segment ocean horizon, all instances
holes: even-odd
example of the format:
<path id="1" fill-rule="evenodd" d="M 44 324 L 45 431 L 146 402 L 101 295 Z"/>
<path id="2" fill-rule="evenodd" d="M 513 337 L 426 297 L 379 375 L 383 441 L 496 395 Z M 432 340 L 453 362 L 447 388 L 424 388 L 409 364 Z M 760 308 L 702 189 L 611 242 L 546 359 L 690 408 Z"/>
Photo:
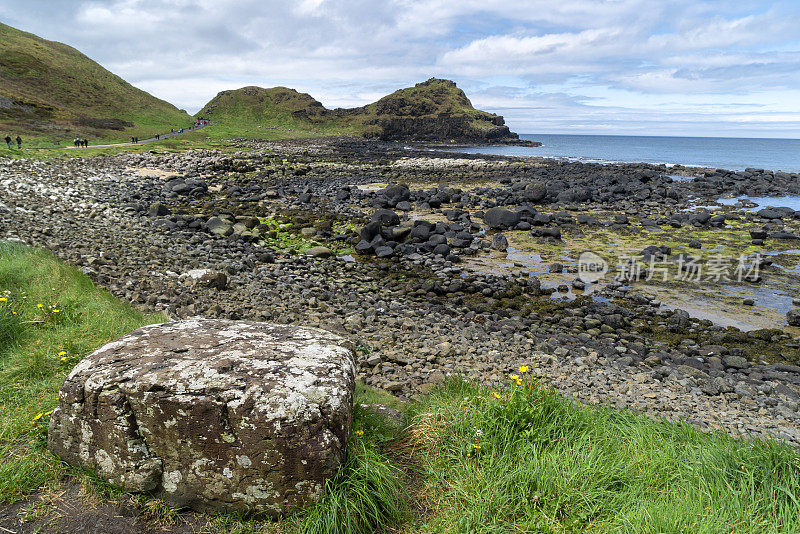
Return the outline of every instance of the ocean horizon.
<path id="1" fill-rule="evenodd" d="M 477 146 L 456 148 L 451 150 L 459 152 L 500 155 L 544 157 L 573 161 L 601 163 L 642 163 L 693 166 L 737 170 L 756 168 L 787 172 L 800 172 L 800 139 L 664 136 L 599 135 L 581 134 L 543 134 L 529 133 L 520 135 L 521 139 L 542 142 L 542 147 L 504 146 Z"/>

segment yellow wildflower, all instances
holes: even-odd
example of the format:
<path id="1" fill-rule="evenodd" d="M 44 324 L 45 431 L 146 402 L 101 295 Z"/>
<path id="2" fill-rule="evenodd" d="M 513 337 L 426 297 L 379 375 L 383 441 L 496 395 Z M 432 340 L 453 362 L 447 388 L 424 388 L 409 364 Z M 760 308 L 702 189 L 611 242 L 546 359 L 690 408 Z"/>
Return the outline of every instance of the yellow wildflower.
<path id="1" fill-rule="evenodd" d="M 60 361 L 65 362 L 63 361 L 67 361 L 68 358 L 65 356 L 63 357 L 62 358 L 61 356 Z"/>
<path id="2" fill-rule="evenodd" d="M 55 309 L 51 311 L 54 313 L 59 313 L 60 311 L 59 309 Z"/>
<path id="3" fill-rule="evenodd" d="M 50 415 L 52 414 L 54 410 L 50 410 L 50 411 L 44 413 L 43 415 L 45 416 Z"/>
<path id="4" fill-rule="evenodd" d="M 36 422 L 44 416 L 44 413 L 38 413 L 32 420 L 32 422 Z"/>
<path id="5" fill-rule="evenodd" d="M 362 436 L 364 435 L 364 431 L 362 430 L 356 430 L 355 433 L 357 435 Z"/>
<path id="6" fill-rule="evenodd" d="M 496 392 L 493 392 L 493 396 L 497 399 L 498 399 L 502 398 L 500 394 Z"/>
<path id="7" fill-rule="evenodd" d="M 516 381 L 518 386 L 521 386 L 523 382 L 522 383 L 522 379 L 517 379 Z"/>
<path id="8" fill-rule="evenodd" d="M 526 366 L 523 366 L 519 367 L 519 372 L 521 373 L 525 373 L 529 371 L 529 368 Z"/>
<path id="9" fill-rule="evenodd" d="M 510 379 L 515 380 L 519 380 L 520 378 L 519 376 L 515 374 L 511 374 L 510 377 Z"/>
<path id="10" fill-rule="evenodd" d="M 58 356 L 65 356 L 67 354 L 65 350 L 64 352 L 63 350 L 58 353 Z"/>
<path id="11" fill-rule="evenodd" d="M 44 305 L 40 303 L 41 304 L 37 304 L 37 308 L 39 308 L 40 309 L 44 307 Z"/>
<path id="12" fill-rule="evenodd" d="M 477 450 L 481 449 L 481 446 L 478 444 L 474 444 L 473 447 L 476 451 Z"/>
<path id="13" fill-rule="evenodd" d="M 0 297 L 0 302 L 6 302 L 7 300 L 7 298 L 5 297 Z"/>

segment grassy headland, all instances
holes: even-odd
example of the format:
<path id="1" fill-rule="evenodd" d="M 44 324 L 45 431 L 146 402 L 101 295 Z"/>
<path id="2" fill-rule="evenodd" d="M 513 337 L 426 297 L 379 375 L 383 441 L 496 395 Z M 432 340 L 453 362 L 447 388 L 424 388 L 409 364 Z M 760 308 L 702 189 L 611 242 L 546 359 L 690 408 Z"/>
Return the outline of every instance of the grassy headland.
<path id="1" fill-rule="evenodd" d="M 143 138 L 175 128 L 188 127 L 194 122 L 188 113 L 133 86 L 70 46 L 47 40 L 0 23 L 0 133 L 23 136 L 24 147 L 53 147 L 56 140 L 67 146 L 76 137 L 89 137 L 92 143 L 127 141 L 132 136 Z"/>
<path id="2" fill-rule="evenodd" d="M 348 134 L 387 140 L 433 141 L 440 142 L 506 140 L 517 138 L 505 125 L 502 117 L 475 109 L 463 91 L 453 81 L 432 78 L 412 87 L 401 89 L 361 108 L 329 110 L 311 96 L 285 87 L 262 88 L 253 86 L 219 93 L 195 117 L 212 118 L 215 123 L 208 133 L 216 138 L 246 137 L 260 139 L 272 139 L 306 137 L 336 134 Z"/>

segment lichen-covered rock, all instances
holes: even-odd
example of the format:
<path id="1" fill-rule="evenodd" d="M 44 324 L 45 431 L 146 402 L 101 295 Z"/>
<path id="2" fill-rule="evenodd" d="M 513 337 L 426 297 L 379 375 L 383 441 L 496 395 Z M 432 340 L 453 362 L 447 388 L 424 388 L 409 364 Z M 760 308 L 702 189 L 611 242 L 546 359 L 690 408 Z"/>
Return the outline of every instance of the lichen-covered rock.
<path id="1" fill-rule="evenodd" d="M 58 408 L 53 412 L 48 435 L 48 449 L 68 463 L 92 470 L 102 478 L 131 492 L 155 491 L 172 504 L 207 511 L 249 511 L 276 516 L 289 513 L 313 501 L 325 479 L 334 475 L 342 462 L 351 419 L 355 369 L 351 350 L 346 340 L 322 330 L 264 323 L 198 319 L 147 326 L 104 346 L 82 360 L 68 376 L 61 388 Z"/>

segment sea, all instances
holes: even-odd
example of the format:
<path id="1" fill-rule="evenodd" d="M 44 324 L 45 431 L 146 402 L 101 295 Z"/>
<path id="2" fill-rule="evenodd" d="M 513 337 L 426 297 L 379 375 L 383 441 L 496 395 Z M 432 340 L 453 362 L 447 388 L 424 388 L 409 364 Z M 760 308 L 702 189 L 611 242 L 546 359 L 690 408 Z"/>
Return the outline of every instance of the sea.
<path id="1" fill-rule="evenodd" d="M 521 139 L 542 142 L 542 147 L 500 146 L 480 146 L 456 148 L 447 150 L 471 153 L 517 156 L 537 156 L 574 161 L 604 163 L 635 162 L 706 167 L 733 170 L 752 168 L 789 172 L 800 172 L 800 139 L 687 137 L 646 136 L 596 135 L 538 134 L 520 134 Z"/>

